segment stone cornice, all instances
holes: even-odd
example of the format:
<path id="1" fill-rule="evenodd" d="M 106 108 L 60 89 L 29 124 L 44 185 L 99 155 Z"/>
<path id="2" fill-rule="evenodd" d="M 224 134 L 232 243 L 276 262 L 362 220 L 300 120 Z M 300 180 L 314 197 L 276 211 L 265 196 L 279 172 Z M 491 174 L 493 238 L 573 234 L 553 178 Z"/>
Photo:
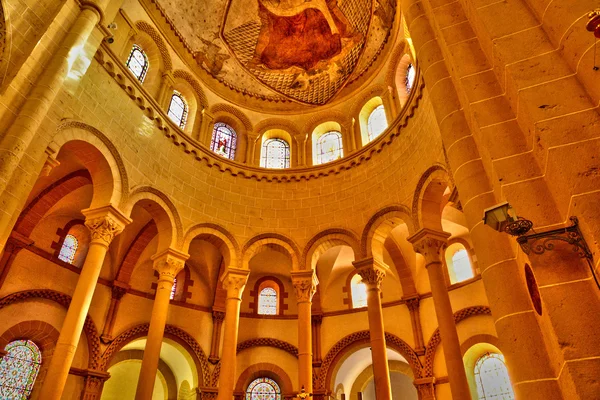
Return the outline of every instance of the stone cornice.
<path id="1" fill-rule="evenodd" d="M 412 91 L 406 105 L 384 133 L 367 145 L 352 154 L 334 162 L 316 166 L 291 168 L 283 170 L 269 170 L 261 167 L 251 166 L 217 156 L 208 148 L 186 134 L 170 120 L 166 113 L 156 101 L 131 74 L 106 43 L 103 43 L 96 54 L 94 59 L 99 63 L 140 109 L 144 111 L 146 115 L 160 131 L 185 153 L 189 154 L 197 160 L 205 162 L 207 166 L 217 168 L 222 172 L 227 172 L 233 176 L 260 181 L 289 182 L 298 182 L 337 174 L 356 167 L 369 160 L 400 136 L 404 127 L 408 126 L 409 122 L 414 116 L 422 98 L 425 85 L 419 69 L 416 81 L 419 82 Z"/>

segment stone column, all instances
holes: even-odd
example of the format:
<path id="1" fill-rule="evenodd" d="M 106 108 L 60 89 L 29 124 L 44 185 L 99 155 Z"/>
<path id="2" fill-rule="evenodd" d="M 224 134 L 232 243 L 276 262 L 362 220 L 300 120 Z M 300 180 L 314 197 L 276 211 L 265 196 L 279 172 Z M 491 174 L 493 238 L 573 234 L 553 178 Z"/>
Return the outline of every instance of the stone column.
<path id="1" fill-rule="evenodd" d="M 129 285 L 118 281 L 114 281 L 111 290 L 112 294 L 111 301 L 101 336 L 101 341 L 106 344 L 110 343 L 113 340 L 112 333 L 121 299 L 129 288 Z"/>
<path id="2" fill-rule="evenodd" d="M 184 268 L 185 262 L 190 256 L 173 249 L 168 249 L 152 257 L 154 262 L 153 266 L 159 275 L 146 344 L 143 357 L 141 369 L 136 392 L 136 400 L 151 400 L 153 392 L 156 374 L 158 369 L 160 354 L 170 301 L 170 296 L 176 275 Z"/>
<path id="3" fill-rule="evenodd" d="M 197 140 L 201 143 L 207 147 L 210 147 L 212 136 L 212 131 L 214 124 L 214 118 L 212 114 L 211 115 L 205 107 L 201 112 L 202 117 L 199 131 Z"/>
<path id="4" fill-rule="evenodd" d="M 312 323 L 313 332 L 312 330 L 313 343 L 313 367 L 319 367 L 322 365 L 321 336 L 321 328 L 323 316 L 322 314 L 311 315 Z"/>
<path id="5" fill-rule="evenodd" d="M 81 335 L 84 323 L 87 316 L 96 285 L 109 245 L 115 236 L 120 233 L 131 220 L 122 214 L 112 206 L 107 206 L 96 209 L 90 209 L 82 211 L 86 218 L 85 224 L 90 230 L 92 239 L 90 243 L 88 252 L 83 266 L 56 345 L 41 392 L 46 400 L 57 400 L 61 398 L 68 375 Z"/>
<path id="6" fill-rule="evenodd" d="M 215 365 L 219 360 L 219 347 L 221 335 L 222 326 L 225 316 L 225 312 L 213 310 L 213 328 L 211 344 L 211 350 L 209 358 L 208 356 L 208 361 Z"/>
<path id="7" fill-rule="evenodd" d="M 318 280 L 313 270 L 306 271 L 291 272 L 292 281 L 296 294 L 298 309 L 298 359 L 299 387 L 305 389 L 306 393 L 312 394 L 312 327 L 311 316 L 312 298 L 316 290 Z"/>
<path id="8" fill-rule="evenodd" d="M 235 376 L 237 345 L 241 297 L 250 271 L 229 267 L 225 272 L 221 280 L 224 288 L 227 292 L 225 321 L 224 322 L 224 335 L 221 362 L 221 371 L 219 381 L 219 387 L 218 400 L 232 400 L 235 383 Z"/>
<path id="9" fill-rule="evenodd" d="M 372 258 L 352 262 L 357 271 L 367 288 L 367 301 L 371 349 L 376 397 L 379 400 L 392 400 L 390 378 L 382 310 L 381 299 L 381 291 L 380 287 L 386 273 L 386 268 L 377 261 Z"/>
<path id="10" fill-rule="evenodd" d="M 441 338 L 453 399 L 471 399 L 470 391 L 466 375 L 452 308 L 448 292 L 444 273 L 443 252 L 446 246 L 449 234 L 445 232 L 439 232 L 424 228 L 407 239 L 412 243 L 416 252 L 424 256 L 430 282 L 433 300 Z"/>
<path id="11" fill-rule="evenodd" d="M 37 80 L 26 100 L 12 124 L 8 129 L 0 142 L 0 202 L 4 205 L 0 215 L 0 245 L 4 246 L 4 242 L 10 233 L 10 227 L 18 214 L 17 209 L 21 201 L 25 201 L 27 187 L 37 163 L 29 161 L 19 169 L 20 163 L 32 140 L 42 123 L 61 88 L 77 57 L 86 44 L 94 28 L 101 18 L 102 8 L 96 1 L 87 1 L 82 3 L 81 10 L 48 64 Z"/>
<path id="12" fill-rule="evenodd" d="M 169 106 L 170 102 L 170 98 L 169 94 L 173 95 L 172 94 L 174 83 L 174 78 L 171 71 L 167 71 L 162 74 L 162 78 L 158 94 L 156 99 L 162 109 L 167 110 Z"/>
<path id="13" fill-rule="evenodd" d="M 395 119 L 398 115 L 398 111 L 399 109 L 396 103 L 397 101 L 397 97 L 394 92 L 394 88 L 388 87 L 386 91 L 382 94 L 382 98 L 384 106 L 386 110 L 386 114 L 388 125 L 391 125 Z"/>
<path id="14" fill-rule="evenodd" d="M 413 334 L 415 341 L 415 350 L 418 355 L 425 355 L 425 348 L 422 329 L 420 318 L 420 298 L 418 294 L 403 298 L 410 312 L 412 329 L 413 329 Z"/>

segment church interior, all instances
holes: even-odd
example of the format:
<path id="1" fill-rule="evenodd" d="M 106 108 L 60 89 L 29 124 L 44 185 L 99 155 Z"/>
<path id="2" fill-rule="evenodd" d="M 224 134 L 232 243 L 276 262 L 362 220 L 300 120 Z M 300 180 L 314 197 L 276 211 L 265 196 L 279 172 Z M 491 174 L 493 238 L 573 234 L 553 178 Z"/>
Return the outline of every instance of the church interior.
<path id="1" fill-rule="evenodd" d="M 0 0 L 0 400 L 293 400 L 600 400 L 600 2 L 593 0 Z"/>

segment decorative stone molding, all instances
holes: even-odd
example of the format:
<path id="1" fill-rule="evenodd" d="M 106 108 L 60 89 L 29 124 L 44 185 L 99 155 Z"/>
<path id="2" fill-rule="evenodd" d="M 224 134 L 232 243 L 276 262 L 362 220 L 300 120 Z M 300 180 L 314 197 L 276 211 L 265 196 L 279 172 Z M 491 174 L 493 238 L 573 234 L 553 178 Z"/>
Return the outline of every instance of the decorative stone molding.
<path id="1" fill-rule="evenodd" d="M 423 364 L 424 372 L 424 376 L 433 376 L 433 366 L 435 354 L 437 347 L 441 342 L 441 338 L 439 328 L 437 328 L 432 335 L 427 345 Z M 454 313 L 454 319 L 456 324 L 469 317 L 479 315 L 491 315 L 491 311 L 489 307 L 485 306 L 475 306 L 462 309 Z"/>
<path id="2" fill-rule="evenodd" d="M 153 261 L 153 267 L 159 274 L 159 280 L 166 280 L 173 282 L 178 273 L 185 267 L 185 261 L 189 258 L 189 254 L 182 253 L 174 249 L 170 248 L 151 257 Z"/>
<path id="3" fill-rule="evenodd" d="M 386 274 L 387 269 L 376 260 L 373 257 L 353 262 L 353 266 L 356 268 L 357 272 L 362 278 L 362 282 L 366 284 L 369 288 L 375 288 L 379 290 L 384 278 Z"/>
<path id="4" fill-rule="evenodd" d="M 408 308 L 411 312 L 417 311 L 419 309 L 420 301 L 420 296 L 418 295 L 417 295 L 409 297 L 403 299 Z"/>
<path id="5" fill-rule="evenodd" d="M 126 225 L 127 225 L 133 221 L 118 210 L 109 204 L 108 206 L 100 207 L 101 208 L 81 210 L 86 218 L 85 225 L 89 228 L 91 235 L 91 242 L 98 242 L 107 246 L 111 243 L 115 236 L 122 232 Z"/>
<path id="6" fill-rule="evenodd" d="M 246 284 L 250 271 L 231 267 L 228 267 L 221 279 L 223 287 L 227 292 L 228 298 L 236 298 L 241 300 L 241 295 Z"/>
<path id="7" fill-rule="evenodd" d="M 296 296 L 298 302 L 311 302 L 314 294 L 315 294 L 318 283 L 318 279 L 314 271 L 310 270 L 311 271 L 291 272 L 292 282 L 293 286 L 295 290 Z"/>
<path id="8" fill-rule="evenodd" d="M 109 374 L 105 372 L 92 370 L 87 370 L 86 372 L 83 391 L 82 400 L 99 400 L 104 382 L 110 378 Z"/>
<path id="9" fill-rule="evenodd" d="M 187 346 L 191 351 L 195 357 L 199 376 L 199 385 L 204 387 L 210 380 L 210 373 L 208 361 L 202 349 L 198 343 L 193 337 L 183 330 L 172 325 L 166 325 L 165 330 L 165 336 L 176 338 Z M 105 350 L 98 363 L 98 370 L 105 371 L 109 368 L 111 360 L 120 349 L 128 343 L 136 339 L 148 335 L 149 324 L 145 323 L 134 327 L 118 335 Z"/>
<path id="10" fill-rule="evenodd" d="M 419 395 L 420 400 L 436 400 L 435 391 L 435 377 L 426 377 L 424 378 L 416 379 L 413 383 L 416 388 Z"/>
<path id="11" fill-rule="evenodd" d="M 255 347 L 271 347 L 279 349 L 284 351 L 292 355 L 297 358 L 298 356 L 298 349 L 290 343 L 281 340 L 270 338 L 258 338 L 256 339 L 252 339 L 242 342 L 237 345 L 237 353 L 240 353 L 241 351 Z"/>
<path id="12" fill-rule="evenodd" d="M 267 170 L 263 168 L 247 165 L 217 156 L 208 148 L 186 134 L 169 119 L 163 109 L 130 73 L 125 66 L 107 45 L 103 43 L 96 54 L 95 59 L 107 72 L 137 105 L 155 124 L 157 128 L 161 131 L 186 153 L 191 154 L 196 160 L 205 162 L 208 167 L 214 167 L 233 176 L 238 176 L 259 181 L 294 182 L 322 177 L 340 173 L 353 168 L 369 160 L 400 136 L 402 128 L 407 126 L 414 115 L 423 96 L 424 83 L 419 73 L 417 79 L 417 83 L 412 91 L 408 102 L 388 128 L 387 132 L 351 155 L 336 161 L 318 166 L 291 168 L 282 172 Z"/>
<path id="13" fill-rule="evenodd" d="M 447 241 L 451 234 L 444 232 L 439 232 L 427 228 L 423 228 L 413 235 L 407 238 L 408 241 L 413 244 L 414 250 L 425 257 L 426 267 L 434 263 L 440 263 L 442 258 L 442 253 L 447 244 Z"/>
<path id="14" fill-rule="evenodd" d="M 154 27 L 148 23 L 144 21 L 137 21 L 135 25 L 136 29 L 140 32 L 147 34 L 157 46 L 160 52 L 163 65 L 165 71 L 171 71 L 173 68 L 172 63 L 167 46 L 165 42 L 162 37 Z"/>
<path id="15" fill-rule="evenodd" d="M 177 70 L 173 72 L 173 77 L 176 78 L 181 79 L 189 83 L 198 97 L 199 103 L 199 109 L 202 109 L 208 107 L 208 101 L 204 92 L 198 81 L 188 72 L 183 70 Z"/>
<path id="16" fill-rule="evenodd" d="M 15 303 L 31 299 L 47 299 L 55 302 L 67 309 L 71 301 L 71 297 L 65 294 L 53 290 L 43 289 L 33 290 L 17 292 L 6 296 L 0 299 L 0 309 Z M 92 319 L 87 314 L 83 328 L 88 342 L 88 351 L 89 355 L 88 362 L 88 368 L 92 370 L 97 370 L 100 362 L 100 341 L 98 332 Z"/>
<path id="17" fill-rule="evenodd" d="M 353 333 L 343 338 L 334 345 L 323 359 L 321 368 L 313 373 L 313 383 L 315 391 L 320 390 L 333 390 L 332 376 L 337 363 L 344 354 L 355 349 L 359 345 L 369 346 L 370 342 L 370 331 L 366 330 Z M 385 337 L 387 346 L 399 352 L 408 362 L 416 379 L 423 376 L 422 366 L 418 356 L 412 348 L 403 340 L 392 334 L 386 332 Z"/>
<path id="18" fill-rule="evenodd" d="M 126 293 L 130 286 L 130 285 L 126 284 L 116 281 L 114 281 L 112 286 L 111 289 L 112 298 L 119 301 Z"/>
<path id="19" fill-rule="evenodd" d="M 419 219 L 420 207 L 422 200 L 422 196 L 424 188 L 430 177 L 434 174 L 440 172 L 445 174 L 449 176 L 448 172 L 446 169 L 446 167 L 440 164 L 437 164 L 430 167 L 424 172 L 419 180 L 415 189 L 412 204 L 412 209 L 411 214 L 413 222 L 416 227 L 420 227 Z"/>
<path id="20" fill-rule="evenodd" d="M 218 113 L 222 113 L 229 114 L 233 116 L 240 121 L 247 133 L 253 132 L 253 127 L 251 122 L 249 118 L 239 109 L 228 104 L 219 103 L 214 105 L 210 108 L 210 112 L 214 115 Z"/>

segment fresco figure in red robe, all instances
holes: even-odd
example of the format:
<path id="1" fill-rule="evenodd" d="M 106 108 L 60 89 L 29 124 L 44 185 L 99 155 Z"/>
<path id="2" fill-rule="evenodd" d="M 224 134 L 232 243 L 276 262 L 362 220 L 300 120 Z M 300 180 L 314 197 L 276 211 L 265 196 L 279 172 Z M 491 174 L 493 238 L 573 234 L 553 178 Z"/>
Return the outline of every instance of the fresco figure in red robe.
<path id="1" fill-rule="evenodd" d="M 263 64 L 267 69 L 278 70 L 287 69 L 291 67 L 299 67 L 307 71 L 315 67 L 320 61 L 327 60 L 341 53 L 342 49 L 342 38 L 352 37 L 355 33 L 349 22 L 337 5 L 337 0 L 258 0 L 259 13 L 262 23 L 254 59 L 251 63 L 257 65 Z"/>

